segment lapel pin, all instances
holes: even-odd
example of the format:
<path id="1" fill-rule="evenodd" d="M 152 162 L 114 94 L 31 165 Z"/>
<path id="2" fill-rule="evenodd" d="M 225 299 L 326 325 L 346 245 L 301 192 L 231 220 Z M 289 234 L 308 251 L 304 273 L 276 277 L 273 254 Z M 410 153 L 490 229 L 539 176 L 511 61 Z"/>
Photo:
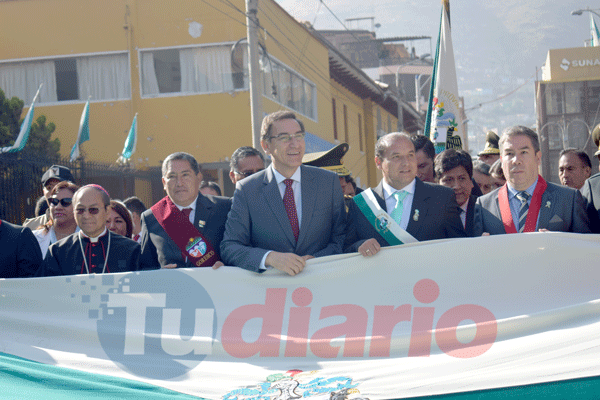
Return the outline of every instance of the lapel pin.
<path id="1" fill-rule="evenodd" d="M 551 203 L 552 202 L 548 201 L 546 203 L 546 208 L 550 208 L 551 207 Z"/>
<path id="2" fill-rule="evenodd" d="M 416 208 L 414 212 L 413 219 L 414 221 L 418 221 L 419 217 L 419 210 L 417 209 Z"/>
<path id="3" fill-rule="evenodd" d="M 199 220 L 198 225 L 200 228 L 204 228 L 204 227 L 206 223 L 205 221 L 201 220 Z"/>

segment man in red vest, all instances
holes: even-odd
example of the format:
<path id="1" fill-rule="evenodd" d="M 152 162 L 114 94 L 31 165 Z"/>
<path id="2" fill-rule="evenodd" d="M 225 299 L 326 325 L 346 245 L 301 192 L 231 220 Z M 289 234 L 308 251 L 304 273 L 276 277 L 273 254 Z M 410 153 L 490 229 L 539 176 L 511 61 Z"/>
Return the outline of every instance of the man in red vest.
<path id="1" fill-rule="evenodd" d="M 182 152 L 170 154 L 164 161 L 162 167 L 162 180 L 167 196 L 142 214 L 141 247 L 142 245 L 141 266 L 146 269 L 185 267 L 217 267 L 222 266 L 219 249 L 223 235 L 228 212 L 232 204 L 229 198 L 200 194 L 199 190 L 203 177 L 198 163 L 192 155 Z"/>
<path id="2" fill-rule="evenodd" d="M 584 200 L 579 191 L 574 189 L 547 182 L 537 173 L 541 160 L 541 153 L 537 134 L 529 128 L 522 126 L 514 126 L 505 130 L 499 142 L 502 167 L 506 180 L 506 184 L 484 196 L 478 198 L 475 213 L 474 232 L 476 236 L 486 233 L 493 234 L 516 233 L 540 231 L 556 231 L 586 233 L 590 233 L 589 219 L 586 213 Z"/>

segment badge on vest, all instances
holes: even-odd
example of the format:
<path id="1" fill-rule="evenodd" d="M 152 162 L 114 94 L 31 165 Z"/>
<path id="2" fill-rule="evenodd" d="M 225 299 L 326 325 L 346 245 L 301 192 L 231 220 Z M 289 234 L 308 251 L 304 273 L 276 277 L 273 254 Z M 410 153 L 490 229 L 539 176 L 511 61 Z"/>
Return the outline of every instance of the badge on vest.
<path id="1" fill-rule="evenodd" d="M 389 225 L 390 223 L 387 218 L 385 214 L 382 214 L 377 217 L 377 227 L 380 232 L 383 233 L 387 232 L 389 229 Z"/>
<path id="2" fill-rule="evenodd" d="M 207 250 L 207 246 L 203 239 L 199 237 L 191 238 L 186 246 L 186 250 L 191 257 L 197 258 L 203 256 Z"/>

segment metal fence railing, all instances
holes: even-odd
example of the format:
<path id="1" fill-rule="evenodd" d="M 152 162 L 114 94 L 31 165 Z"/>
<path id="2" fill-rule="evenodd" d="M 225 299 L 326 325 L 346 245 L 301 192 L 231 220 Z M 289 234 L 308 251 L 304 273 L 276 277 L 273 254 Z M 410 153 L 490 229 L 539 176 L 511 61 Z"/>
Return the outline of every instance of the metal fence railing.
<path id="1" fill-rule="evenodd" d="M 42 194 L 41 177 L 50 166 L 56 164 L 65 166 L 71 169 L 76 184 L 81 185 L 93 183 L 103 186 L 114 199 L 123 199 L 137 194 L 147 206 L 151 205 L 163 196 L 160 169 L 156 168 L 145 170 L 138 170 L 95 162 L 87 162 L 80 160 L 73 162 L 66 158 L 54 158 L 34 157 L 25 153 L 0 154 L 0 218 L 12 223 L 20 224 L 27 218 L 34 216 L 36 201 Z"/>

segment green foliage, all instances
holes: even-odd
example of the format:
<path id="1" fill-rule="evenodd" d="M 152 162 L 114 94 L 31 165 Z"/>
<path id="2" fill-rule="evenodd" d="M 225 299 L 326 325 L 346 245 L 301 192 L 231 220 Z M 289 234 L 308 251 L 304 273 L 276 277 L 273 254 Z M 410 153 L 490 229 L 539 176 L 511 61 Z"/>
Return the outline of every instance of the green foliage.
<path id="1" fill-rule="evenodd" d="M 33 122 L 27 143 L 23 150 L 24 153 L 41 157 L 55 157 L 59 156 L 60 146 L 60 140 L 57 138 L 51 140 L 51 136 L 56 128 L 55 124 L 51 122 L 47 123 L 46 117 L 42 114 Z M 0 147 L 11 146 L 14 142 L 19 134 L 22 121 L 20 117 L 24 105 L 24 101 L 15 97 L 7 99 L 4 93 L 0 88 Z"/>

